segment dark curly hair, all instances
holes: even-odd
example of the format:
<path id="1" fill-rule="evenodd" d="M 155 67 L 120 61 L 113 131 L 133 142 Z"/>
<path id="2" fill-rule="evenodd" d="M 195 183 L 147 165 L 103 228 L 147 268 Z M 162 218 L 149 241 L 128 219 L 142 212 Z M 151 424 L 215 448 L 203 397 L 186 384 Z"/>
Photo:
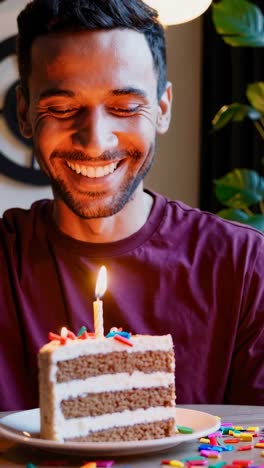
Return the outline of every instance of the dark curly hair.
<path id="1" fill-rule="evenodd" d="M 147 5 L 141 0 L 33 0 L 22 10 L 17 19 L 18 26 L 17 49 L 18 63 L 21 85 L 26 98 L 29 99 L 28 88 L 28 80 L 31 70 L 31 49 L 33 41 L 38 37 L 53 32 L 67 30 L 86 30 L 91 31 L 121 28 L 128 28 L 144 34 L 152 54 L 157 80 L 157 94 L 159 99 L 165 89 L 167 79 L 166 72 L 166 49 L 164 28 L 158 20 L 158 15 L 156 11 Z"/>

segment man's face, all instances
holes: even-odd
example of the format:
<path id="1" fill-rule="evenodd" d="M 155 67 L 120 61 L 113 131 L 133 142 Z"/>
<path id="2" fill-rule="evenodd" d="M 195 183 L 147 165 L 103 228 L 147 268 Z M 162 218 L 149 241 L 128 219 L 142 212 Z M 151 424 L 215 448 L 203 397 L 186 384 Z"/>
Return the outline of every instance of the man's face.
<path id="1" fill-rule="evenodd" d="M 50 179 L 56 197 L 66 203 L 79 217 L 90 218 L 105 217 L 113 215 L 125 205 L 150 168 L 154 156 L 156 132 L 164 133 L 168 125 L 169 101 L 167 90 L 159 103 L 157 99 L 157 79 L 155 75 L 152 56 L 147 43 L 143 35 L 134 31 L 117 29 L 109 31 L 62 33 L 36 39 L 32 48 L 32 70 L 29 80 L 29 107 L 26 103 L 22 95 L 18 92 L 18 107 L 22 132 L 26 136 L 32 136 L 34 144 L 36 156 L 41 167 Z"/>

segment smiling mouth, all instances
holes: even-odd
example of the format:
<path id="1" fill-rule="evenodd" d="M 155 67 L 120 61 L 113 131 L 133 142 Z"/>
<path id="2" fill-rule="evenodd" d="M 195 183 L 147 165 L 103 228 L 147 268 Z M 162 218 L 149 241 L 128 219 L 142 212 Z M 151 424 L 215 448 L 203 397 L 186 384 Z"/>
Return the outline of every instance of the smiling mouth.
<path id="1" fill-rule="evenodd" d="M 118 162 L 112 162 L 112 163 L 101 166 L 94 167 L 94 166 L 85 165 L 69 162 L 67 162 L 68 167 L 77 174 L 81 174 L 81 175 L 92 179 L 97 178 L 104 177 L 108 175 L 113 173 L 116 169 L 118 165 Z"/>

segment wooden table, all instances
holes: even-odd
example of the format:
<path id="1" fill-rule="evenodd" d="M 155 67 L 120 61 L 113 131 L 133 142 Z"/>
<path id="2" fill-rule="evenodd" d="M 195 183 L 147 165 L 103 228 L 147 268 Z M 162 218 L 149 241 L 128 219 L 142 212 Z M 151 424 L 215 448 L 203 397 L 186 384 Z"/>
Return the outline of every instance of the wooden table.
<path id="1" fill-rule="evenodd" d="M 38 468 L 48 466 L 43 463 L 47 460 L 50 461 L 66 459 L 66 464 L 63 464 L 63 468 L 79 468 L 83 463 L 85 457 L 73 457 L 58 455 L 16 445 L 9 441 L 0 439 L 0 465 L 9 468 L 25 467 L 28 462 L 36 464 Z M 180 405 L 183 407 L 197 410 L 216 415 L 221 416 L 223 422 L 230 421 L 236 425 L 242 425 L 246 426 L 253 425 L 259 426 L 264 430 L 264 407 L 255 406 L 191 405 Z M 161 466 L 161 459 L 179 459 L 190 456 L 198 455 L 198 441 L 185 442 L 178 445 L 171 449 L 158 453 L 143 456 L 123 457 L 115 460 L 114 468 L 153 468 Z M 223 452 L 220 460 L 230 462 L 235 459 L 253 459 L 255 465 L 260 465 L 264 468 L 264 457 L 260 456 L 264 449 L 259 449 L 255 448 L 251 451 L 241 452 L 237 452 L 237 443 L 233 452 Z M 212 459 L 208 461 L 210 465 L 216 464 L 216 460 Z M 89 462 L 89 456 L 85 459 Z"/>

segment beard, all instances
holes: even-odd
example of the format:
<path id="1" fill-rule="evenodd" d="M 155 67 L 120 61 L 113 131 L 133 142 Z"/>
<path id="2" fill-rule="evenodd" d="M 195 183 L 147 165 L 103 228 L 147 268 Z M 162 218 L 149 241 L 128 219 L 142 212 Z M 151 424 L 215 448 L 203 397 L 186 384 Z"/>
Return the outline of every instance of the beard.
<path id="1" fill-rule="evenodd" d="M 155 151 L 155 141 L 151 146 L 145 158 L 143 152 L 135 151 L 106 152 L 96 159 L 97 162 L 113 162 L 118 161 L 125 157 L 135 162 L 145 159 L 144 163 L 138 172 L 134 175 L 132 167 L 126 176 L 116 192 L 110 195 L 103 191 L 98 192 L 94 191 L 72 191 L 69 186 L 69 183 L 60 176 L 56 177 L 52 175 L 50 170 L 43 160 L 39 161 L 40 166 L 50 180 L 55 199 L 61 199 L 76 216 L 85 219 L 92 219 L 109 217 L 119 212 L 129 202 L 138 186 L 148 173 L 152 165 Z M 80 151 L 54 151 L 51 155 L 50 160 L 60 159 L 64 161 L 73 162 L 77 163 L 94 161 L 94 158 L 90 158 Z"/>

